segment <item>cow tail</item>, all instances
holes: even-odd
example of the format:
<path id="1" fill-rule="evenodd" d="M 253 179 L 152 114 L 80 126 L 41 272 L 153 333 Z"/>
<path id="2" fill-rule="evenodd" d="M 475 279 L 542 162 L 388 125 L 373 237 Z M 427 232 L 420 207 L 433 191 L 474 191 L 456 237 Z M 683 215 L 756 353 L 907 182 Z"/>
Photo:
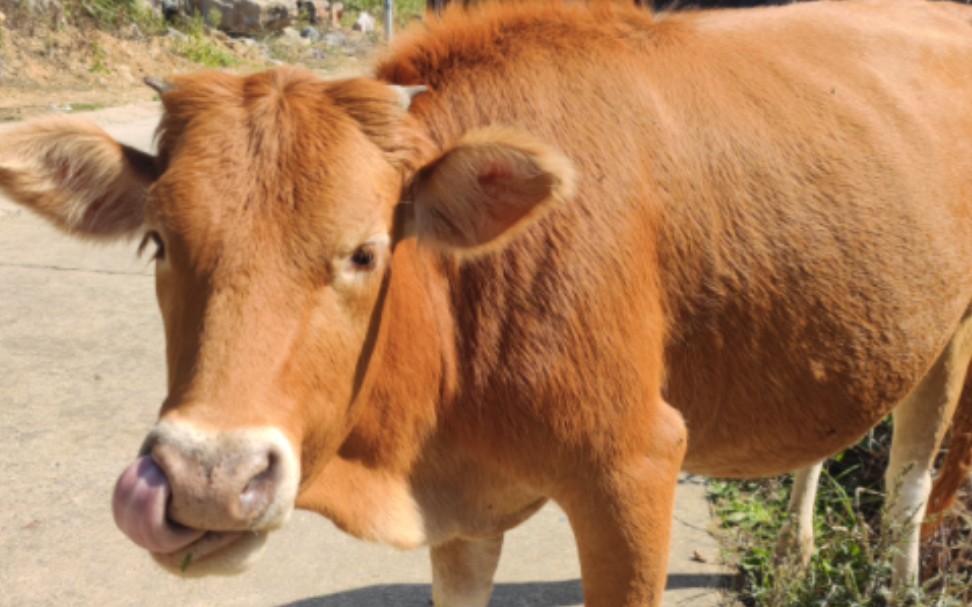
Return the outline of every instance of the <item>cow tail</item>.
<path id="1" fill-rule="evenodd" d="M 923 539 L 929 539 L 937 530 L 943 521 L 942 514 L 952 507 L 959 491 L 972 473 L 972 368 L 970 368 L 965 380 L 960 398 L 952 420 L 947 452 L 931 492 L 921 534 Z"/>

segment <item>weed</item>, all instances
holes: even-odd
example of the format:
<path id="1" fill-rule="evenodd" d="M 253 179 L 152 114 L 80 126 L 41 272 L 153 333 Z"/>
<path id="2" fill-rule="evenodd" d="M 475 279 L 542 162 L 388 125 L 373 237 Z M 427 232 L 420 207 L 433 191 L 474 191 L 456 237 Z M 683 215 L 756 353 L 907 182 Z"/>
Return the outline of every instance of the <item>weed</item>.
<path id="1" fill-rule="evenodd" d="M 135 0 L 87 0 L 80 3 L 81 10 L 103 27 L 112 28 L 138 20 L 139 14 L 143 11 L 142 6 Z"/>
<path id="2" fill-rule="evenodd" d="M 207 23 L 210 27 L 214 29 L 218 29 L 220 24 L 222 21 L 222 14 L 217 8 L 212 8 L 209 12 L 207 18 Z"/>
<path id="3" fill-rule="evenodd" d="M 207 26 L 201 14 L 196 14 L 187 24 L 184 31 L 186 38 L 176 44 L 175 50 L 180 54 L 193 62 L 203 66 L 212 68 L 229 67 L 236 64 L 236 58 L 230 53 L 220 48 L 207 34 Z M 218 25 L 220 16 L 218 11 L 213 10 L 208 17 Z"/>
<path id="4" fill-rule="evenodd" d="M 57 46 L 57 42 L 52 32 L 47 32 L 44 38 L 44 52 L 47 58 L 52 58 L 55 54 Z"/>
<path id="5" fill-rule="evenodd" d="M 891 566 L 897 543 L 909 529 L 889 528 L 886 521 L 882 479 L 890 437 L 890 425 L 885 423 L 860 444 L 828 462 L 821 477 L 815 516 L 816 551 L 806 571 L 800 567 L 798 554 L 790 561 L 776 562 L 775 547 L 780 529 L 786 518 L 790 486 L 782 480 L 714 482 L 710 484 L 710 493 L 723 528 L 728 561 L 739 568 L 739 600 L 748 607 L 807 607 L 830 606 L 883 607 L 898 599 L 908 604 L 950 607 L 969 604 L 972 584 L 972 544 L 967 535 L 972 515 L 965 516 L 965 536 L 956 538 L 954 530 L 949 543 L 960 547 L 938 551 L 937 557 L 924 556 L 924 584 L 906 597 L 891 597 L 890 589 Z"/>
<path id="6" fill-rule="evenodd" d="M 967 484 L 965 490 L 961 492 L 953 511 L 945 516 L 939 529 L 927 542 L 922 555 L 922 578 L 926 587 L 932 592 L 952 595 L 964 605 L 972 605 L 972 491 Z"/>
<path id="7" fill-rule="evenodd" d="M 78 102 L 69 104 L 68 111 L 72 113 L 79 112 L 89 112 L 105 108 L 107 105 L 103 103 Z M 94 378 L 99 380 L 101 379 L 97 374 Z"/>
<path id="8" fill-rule="evenodd" d="M 365 11 L 375 17 L 380 29 L 383 20 L 385 5 L 384 0 L 345 0 L 344 5 L 345 9 L 341 24 L 346 27 L 353 25 L 360 11 Z M 393 10 L 394 26 L 400 29 L 423 17 L 425 13 L 425 0 L 393 0 Z"/>
<path id="9" fill-rule="evenodd" d="M 106 64 L 107 54 L 106 52 L 96 40 L 91 43 L 92 65 L 89 71 L 93 73 L 106 74 L 110 72 Z"/>
<path id="10" fill-rule="evenodd" d="M 397 27 L 404 27 L 410 24 L 417 19 L 421 19 L 425 15 L 426 5 L 425 0 L 396 0 L 395 5 L 395 19 Z"/>
<path id="11" fill-rule="evenodd" d="M 180 42 L 176 46 L 177 52 L 191 61 L 202 66 L 212 68 L 229 67 L 236 64 L 236 58 L 228 52 L 221 49 L 209 39 L 190 37 L 185 40 Z"/>

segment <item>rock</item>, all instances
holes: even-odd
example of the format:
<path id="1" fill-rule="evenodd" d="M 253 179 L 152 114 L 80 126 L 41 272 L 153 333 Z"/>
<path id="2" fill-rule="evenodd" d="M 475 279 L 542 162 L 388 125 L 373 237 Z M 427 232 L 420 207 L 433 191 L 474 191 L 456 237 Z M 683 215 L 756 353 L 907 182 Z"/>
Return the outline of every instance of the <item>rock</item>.
<path id="1" fill-rule="evenodd" d="M 148 2 L 152 8 L 163 16 L 166 22 L 173 22 L 180 13 L 184 5 L 184 0 L 148 0 Z"/>
<path id="2" fill-rule="evenodd" d="M 6 19 L 6 18 L 5 14 L 1 11 L 0 12 L 0 26 L 1 26 L 5 23 Z"/>
<path id="3" fill-rule="evenodd" d="M 344 10 L 344 6 L 343 2 L 334 2 L 330 5 L 331 29 L 339 29 L 341 26 L 340 21 L 343 16 Z"/>
<path id="4" fill-rule="evenodd" d="M 322 36 L 321 32 L 315 27 L 308 26 L 301 30 L 300 35 L 302 38 L 310 40 L 314 42 L 321 40 Z"/>
<path id="5" fill-rule="evenodd" d="M 230 34 L 248 35 L 279 31 L 289 25 L 294 17 L 292 9 L 296 4 L 279 0 L 186 0 L 192 11 L 207 17 L 215 10 L 220 14 L 219 29 Z"/>
<path id="6" fill-rule="evenodd" d="M 335 47 L 344 46 L 347 41 L 347 37 L 343 34 L 339 32 L 329 32 L 323 36 L 323 40 L 327 47 Z"/>
<path id="7" fill-rule="evenodd" d="M 280 31 L 281 39 L 288 41 L 293 42 L 299 41 L 301 37 L 300 33 L 294 28 L 289 26 L 284 28 Z"/>
<path id="8" fill-rule="evenodd" d="M 173 28 L 167 28 L 167 35 L 179 41 L 184 41 L 187 39 L 187 35 L 180 31 Z"/>
<path id="9" fill-rule="evenodd" d="M 375 18 L 370 15 L 366 11 L 362 11 L 359 15 L 358 19 L 353 26 L 353 29 L 363 32 L 371 32 L 375 31 Z"/>
<path id="10" fill-rule="evenodd" d="M 52 10 L 63 11 L 63 8 L 59 0 L 23 0 L 15 5 L 20 7 L 24 7 L 36 13 L 45 13 Z"/>
<path id="11" fill-rule="evenodd" d="M 300 18 L 305 19 L 308 23 L 315 25 L 326 15 L 329 7 L 329 2 L 326 0 L 297 0 L 297 8 Z"/>

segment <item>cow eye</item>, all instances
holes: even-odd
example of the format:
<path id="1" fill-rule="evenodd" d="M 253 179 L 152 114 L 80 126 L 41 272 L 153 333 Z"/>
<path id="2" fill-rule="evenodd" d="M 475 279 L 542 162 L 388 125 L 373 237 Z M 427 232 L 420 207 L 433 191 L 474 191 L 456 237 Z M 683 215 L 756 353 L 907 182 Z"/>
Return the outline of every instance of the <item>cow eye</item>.
<path id="1" fill-rule="evenodd" d="M 356 270 L 365 271 L 369 271 L 374 269 L 376 262 L 376 251 L 374 245 L 366 244 L 357 248 L 352 255 L 350 259 L 351 263 Z"/>
<path id="2" fill-rule="evenodd" d="M 138 254 L 141 255 L 143 254 L 150 241 L 155 245 L 156 250 L 153 256 L 153 260 L 162 260 L 165 256 L 165 249 L 164 242 L 159 233 L 153 230 L 149 230 L 144 236 L 138 248 Z"/>

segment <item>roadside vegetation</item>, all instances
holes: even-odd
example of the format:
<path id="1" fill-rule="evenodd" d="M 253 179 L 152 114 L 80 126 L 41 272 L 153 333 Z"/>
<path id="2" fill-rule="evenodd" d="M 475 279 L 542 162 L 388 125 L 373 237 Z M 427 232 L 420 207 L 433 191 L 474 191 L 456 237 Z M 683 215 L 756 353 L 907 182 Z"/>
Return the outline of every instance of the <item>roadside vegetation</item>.
<path id="1" fill-rule="evenodd" d="M 324 75 L 341 76 L 365 70 L 376 48 L 383 43 L 383 0 L 345 0 L 339 27 L 331 27 L 330 15 L 318 15 L 317 23 L 311 23 L 306 14 L 297 15 L 283 30 L 248 36 L 231 36 L 219 30 L 219 13 L 207 15 L 182 15 L 168 22 L 147 0 L 0 0 L 0 121 L 16 120 L 41 113 L 151 101 L 152 94 L 142 83 L 142 79 L 202 69 L 217 69 L 246 74 L 284 63 L 302 66 Z M 422 18 L 426 0 L 394 0 L 396 32 Z M 362 11 L 370 13 L 377 30 L 363 33 L 352 28 Z"/>
<path id="2" fill-rule="evenodd" d="M 233 66 L 239 63 L 237 56 L 227 49 L 221 47 L 210 36 L 210 32 L 219 26 L 220 13 L 214 10 L 208 20 L 199 14 L 181 19 L 183 37 L 178 40 L 175 45 L 175 51 L 192 62 L 204 67 L 213 68 L 224 68 Z"/>
<path id="3" fill-rule="evenodd" d="M 884 498 L 883 476 L 890 442 L 890 422 L 871 432 L 861 443 L 827 462 L 821 476 L 815 515 L 816 552 L 807 570 L 802 569 L 798 556 L 778 563 L 774 553 L 780 528 L 787 519 L 786 509 L 790 491 L 790 480 L 711 482 L 710 491 L 719 523 L 727 563 L 738 569 L 736 594 L 728 604 L 755 607 L 885 607 L 895 598 L 902 604 L 941 607 L 958 607 L 972 605 L 972 495 L 966 491 L 956 509 L 945 521 L 942 528 L 922 550 L 923 583 L 921 589 L 910 597 L 891 597 L 889 587 L 895 540 L 906 530 L 887 528 L 882 521 Z"/>

